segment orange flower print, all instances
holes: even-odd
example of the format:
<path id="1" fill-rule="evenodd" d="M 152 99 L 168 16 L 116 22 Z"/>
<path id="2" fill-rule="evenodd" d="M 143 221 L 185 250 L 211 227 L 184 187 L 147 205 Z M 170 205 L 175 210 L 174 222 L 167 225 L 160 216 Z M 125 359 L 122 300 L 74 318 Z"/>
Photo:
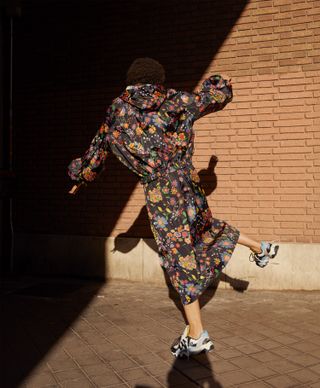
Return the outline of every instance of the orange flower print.
<path id="1" fill-rule="evenodd" d="M 88 167 L 84 169 L 82 173 L 83 178 L 87 181 L 93 181 L 96 177 L 97 174 L 94 172 Z"/>
<path id="2" fill-rule="evenodd" d="M 150 125 L 152 126 L 149 126 L 148 131 L 150 134 L 154 134 L 156 131 L 156 127 L 154 125 Z"/>
<path id="3" fill-rule="evenodd" d="M 198 183 L 200 182 L 200 178 L 196 170 L 194 169 L 192 169 L 191 172 L 191 178 L 194 182 Z"/>
<path id="4" fill-rule="evenodd" d="M 107 132 L 109 128 L 107 124 L 105 123 L 104 123 L 100 126 L 99 133 L 102 134 Z"/>
<path id="5" fill-rule="evenodd" d="M 194 257 L 188 255 L 184 257 L 179 257 L 179 264 L 184 268 L 188 270 L 192 270 L 197 268 L 196 262 Z"/>
<path id="6" fill-rule="evenodd" d="M 161 201 L 162 200 L 162 196 L 161 192 L 158 188 L 154 188 L 154 189 L 149 191 L 148 196 L 149 200 L 153 203 L 156 203 Z"/>
<path id="7" fill-rule="evenodd" d="M 139 126 L 138 126 L 135 131 L 138 136 L 141 136 L 143 133 L 143 129 Z"/>
<path id="8" fill-rule="evenodd" d="M 112 133 L 112 134 L 116 139 L 120 136 L 120 132 L 118 130 L 114 130 Z"/>
<path id="9" fill-rule="evenodd" d="M 177 191 L 176 187 L 172 187 L 171 192 L 173 195 L 177 194 Z"/>

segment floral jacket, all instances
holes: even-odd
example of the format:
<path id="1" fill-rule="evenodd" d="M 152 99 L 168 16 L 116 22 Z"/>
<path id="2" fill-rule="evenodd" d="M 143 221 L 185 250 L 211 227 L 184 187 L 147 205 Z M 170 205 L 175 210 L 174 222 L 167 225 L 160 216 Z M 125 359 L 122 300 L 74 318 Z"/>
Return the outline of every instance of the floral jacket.
<path id="1" fill-rule="evenodd" d="M 107 110 L 105 118 L 84 155 L 71 161 L 68 167 L 68 173 L 71 179 L 77 183 L 93 181 L 103 171 L 107 155 L 111 152 L 125 165 L 141 178 L 141 182 L 147 182 L 162 171 L 174 168 L 178 168 L 191 163 L 191 159 L 194 149 L 194 138 L 193 125 L 194 121 L 209 113 L 223 109 L 226 104 L 232 100 L 232 89 L 220 75 L 214 75 L 204 80 L 198 92 L 190 93 L 173 89 L 165 89 L 163 85 L 145 84 L 129 85 L 120 96 L 114 99 Z"/>

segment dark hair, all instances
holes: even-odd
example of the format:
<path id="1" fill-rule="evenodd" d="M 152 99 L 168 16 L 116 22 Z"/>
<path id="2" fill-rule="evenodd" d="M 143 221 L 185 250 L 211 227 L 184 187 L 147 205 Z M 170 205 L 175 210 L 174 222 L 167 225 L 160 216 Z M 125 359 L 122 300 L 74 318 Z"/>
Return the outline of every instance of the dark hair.
<path id="1" fill-rule="evenodd" d="M 138 58 L 133 61 L 129 68 L 127 72 L 127 77 L 126 79 L 127 85 L 133 85 L 139 83 L 163 84 L 165 80 L 165 71 L 163 66 L 157 61 L 151 58 L 146 57 L 142 58 Z"/>

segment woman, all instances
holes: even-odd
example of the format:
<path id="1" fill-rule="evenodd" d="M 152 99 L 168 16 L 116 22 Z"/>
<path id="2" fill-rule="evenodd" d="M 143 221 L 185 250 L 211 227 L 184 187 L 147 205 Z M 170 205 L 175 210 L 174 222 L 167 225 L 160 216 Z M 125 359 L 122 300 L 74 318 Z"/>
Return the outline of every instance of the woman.
<path id="1" fill-rule="evenodd" d="M 158 248 L 161 261 L 181 299 L 188 323 L 184 332 L 171 347 L 172 352 L 176 357 L 212 350 L 213 346 L 207 331 L 203 330 L 198 299 L 213 279 L 217 277 L 228 262 L 237 243 L 247 246 L 252 250 L 251 256 L 258 266 L 263 267 L 277 254 L 278 246 L 267 242 L 257 242 L 244 235 L 226 222 L 213 217 L 207 203 L 205 194 L 199 183 L 199 177 L 192 164 L 194 141 L 193 122 L 205 115 L 222 109 L 233 99 L 231 79 L 225 79 L 220 75 L 213 75 L 204 81 L 198 93 L 190 93 L 164 88 L 165 72 L 160 63 L 150 58 L 138 58 L 131 65 L 127 73 L 127 86 L 124 92 L 114 100 L 107 110 L 105 119 L 83 157 L 72 160 L 68 167 L 68 174 L 76 184 L 68 193 L 75 194 L 81 185 L 94 180 L 103 169 L 107 155 L 111 152 L 124 164 L 140 177 L 143 186 L 150 223 Z"/>

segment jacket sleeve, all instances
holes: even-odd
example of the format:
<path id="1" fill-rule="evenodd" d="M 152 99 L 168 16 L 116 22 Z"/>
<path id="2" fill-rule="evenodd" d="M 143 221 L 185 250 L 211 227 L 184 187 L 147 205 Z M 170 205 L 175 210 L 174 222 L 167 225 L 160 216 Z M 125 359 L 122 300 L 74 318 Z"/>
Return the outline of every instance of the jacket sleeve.
<path id="1" fill-rule="evenodd" d="M 196 120 L 210 113 L 215 112 L 221 110 L 232 100 L 233 96 L 232 87 L 227 85 L 227 81 L 223 79 L 221 75 L 214 75 L 204 80 L 198 92 L 190 93 L 180 92 L 180 103 L 184 105 L 187 112 L 192 114 L 195 120 Z"/>
<path id="2" fill-rule="evenodd" d="M 100 173 L 104 170 L 105 166 L 105 161 L 110 150 L 107 138 L 108 133 L 109 129 L 108 120 L 108 114 L 107 117 L 98 130 L 92 140 L 89 147 L 85 152 L 83 156 L 72 160 L 67 168 L 67 172 L 70 178 L 74 181 L 78 183 L 84 183 L 94 181 Z"/>

